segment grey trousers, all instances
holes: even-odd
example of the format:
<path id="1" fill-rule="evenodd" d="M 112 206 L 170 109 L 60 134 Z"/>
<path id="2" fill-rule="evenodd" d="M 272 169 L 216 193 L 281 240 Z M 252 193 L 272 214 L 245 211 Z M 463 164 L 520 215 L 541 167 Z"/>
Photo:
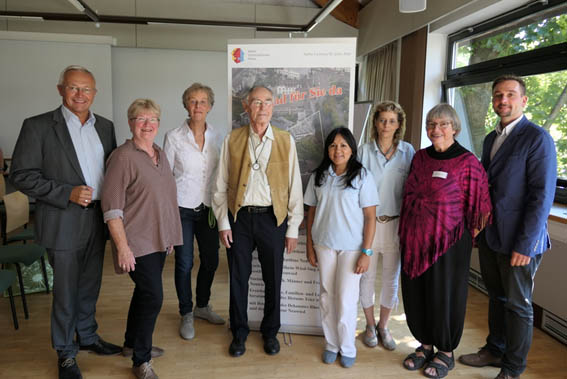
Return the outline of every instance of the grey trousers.
<path id="1" fill-rule="evenodd" d="M 54 273 L 52 310 L 51 317 L 51 328 L 52 346 L 57 352 L 59 358 L 75 357 L 80 345 L 91 345 L 100 339 L 96 333 L 97 325 L 95 318 L 96 305 L 101 285 L 105 243 L 104 223 L 99 209 L 85 209 L 88 217 L 83 218 L 79 230 L 81 244 L 77 248 L 65 250 L 53 249 L 47 249 L 48 257 Z M 76 332 L 77 340 L 74 339 Z"/>

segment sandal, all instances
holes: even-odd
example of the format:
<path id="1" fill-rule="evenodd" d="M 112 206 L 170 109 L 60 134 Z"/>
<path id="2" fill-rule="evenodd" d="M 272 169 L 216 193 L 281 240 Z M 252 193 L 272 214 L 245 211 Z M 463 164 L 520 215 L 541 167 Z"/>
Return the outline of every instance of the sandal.
<path id="1" fill-rule="evenodd" d="M 436 375 L 431 375 L 424 371 L 424 375 L 429 378 L 443 378 L 447 376 L 449 371 L 453 369 L 455 365 L 454 358 L 454 353 L 450 358 L 445 354 L 441 352 L 437 352 L 428 363 L 425 367 L 425 369 L 430 368 L 434 368 L 436 371 Z M 443 364 L 439 363 L 433 361 L 434 357 L 443 362 Z"/>
<path id="2" fill-rule="evenodd" d="M 433 352 L 433 348 L 429 350 L 424 348 L 421 344 L 415 351 L 415 352 L 410 354 L 404 359 L 403 364 L 404 368 L 410 371 L 415 371 L 420 369 L 433 358 L 434 354 Z M 413 364 L 413 368 L 406 363 L 407 360 L 411 360 Z M 422 352 L 425 356 L 418 356 L 417 353 Z"/>

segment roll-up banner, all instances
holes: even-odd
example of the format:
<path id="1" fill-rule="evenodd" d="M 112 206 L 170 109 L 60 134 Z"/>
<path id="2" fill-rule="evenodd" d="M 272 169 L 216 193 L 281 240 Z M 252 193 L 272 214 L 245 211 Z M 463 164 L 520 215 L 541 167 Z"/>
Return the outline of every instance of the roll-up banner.
<path id="1" fill-rule="evenodd" d="M 296 143 L 303 186 L 305 190 L 311 172 L 322 162 L 325 136 L 334 128 L 344 126 L 353 129 L 356 38 L 340 38 L 318 39 L 305 38 L 301 39 L 274 39 L 228 40 L 228 121 L 231 129 L 250 124 L 242 103 L 248 90 L 255 85 L 263 85 L 273 90 L 274 104 L 271 125 L 290 132 Z M 319 271 L 308 263 L 305 252 L 305 230 L 302 224 L 297 249 L 290 254 L 285 253 L 281 294 L 281 332 L 323 335 L 319 306 Z M 249 285 L 248 314 L 250 329 L 258 330 L 263 316 L 264 288 L 259 261 L 255 250 Z"/>

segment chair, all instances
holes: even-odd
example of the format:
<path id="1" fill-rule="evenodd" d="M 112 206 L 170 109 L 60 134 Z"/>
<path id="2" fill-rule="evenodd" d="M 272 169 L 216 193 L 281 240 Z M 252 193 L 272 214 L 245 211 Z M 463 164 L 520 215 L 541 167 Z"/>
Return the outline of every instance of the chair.
<path id="1" fill-rule="evenodd" d="M 0 293 L 4 293 L 4 291 L 8 290 L 9 297 L 11 308 L 14 327 L 17 331 L 20 328 L 18 322 L 15 308 L 15 304 L 13 295 L 12 286 L 16 279 L 16 275 L 13 271 L 7 270 L 0 270 Z"/>
<path id="2" fill-rule="evenodd" d="M 30 210 L 28 197 L 20 191 L 16 191 L 2 197 L 8 199 L 4 201 L 4 205 L 6 214 L 2 214 L 2 219 L 5 226 L 2 230 L 2 239 L 4 245 L 15 242 L 23 241 L 24 243 L 35 239 L 35 234 L 33 228 L 28 226 Z M 9 211 L 10 217 L 6 217 Z M 23 225 L 24 229 L 19 230 Z M 10 232 L 18 231 L 14 233 Z"/>
<path id="3" fill-rule="evenodd" d="M 21 264 L 28 266 L 34 263 L 35 261 L 40 260 L 47 293 L 49 293 L 49 285 L 44 255 L 46 254 L 46 249 L 32 242 L 27 244 L 22 244 L 12 245 L 8 244 L 0 246 L 0 264 L 14 264 L 17 272 L 24 310 L 25 319 L 29 317 L 21 268 Z M 4 202 L 6 210 L 6 216 L 3 231 L 4 235 L 8 236 L 10 232 L 14 231 L 27 224 L 29 220 L 29 207 L 27 195 L 17 191 L 4 196 Z M 26 241 L 27 237 L 25 235 L 21 238 L 15 238 L 15 236 L 22 235 L 22 233 L 16 233 L 14 237 L 9 241 Z"/>

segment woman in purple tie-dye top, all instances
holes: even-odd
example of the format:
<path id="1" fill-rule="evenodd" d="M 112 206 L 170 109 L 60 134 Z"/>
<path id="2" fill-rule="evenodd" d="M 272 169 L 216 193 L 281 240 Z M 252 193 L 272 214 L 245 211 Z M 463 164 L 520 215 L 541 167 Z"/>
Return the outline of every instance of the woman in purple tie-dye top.
<path id="1" fill-rule="evenodd" d="M 404 367 L 409 370 L 416 370 L 425 366 L 424 376 L 434 378 L 444 378 L 454 366 L 453 350 L 458 346 L 463 330 L 466 306 L 469 267 L 473 238 L 490 220 L 491 207 L 486 173 L 477 158 L 454 139 L 460 130 L 460 121 L 454 109 L 449 104 L 439 104 L 429 111 L 426 121 L 426 132 L 433 145 L 417 152 L 413 159 L 409 175 L 405 185 L 399 230 L 402 259 L 402 293 L 407 322 L 411 332 L 421 345 L 403 361 Z M 434 355 L 434 346 L 439 351 Z"/>

